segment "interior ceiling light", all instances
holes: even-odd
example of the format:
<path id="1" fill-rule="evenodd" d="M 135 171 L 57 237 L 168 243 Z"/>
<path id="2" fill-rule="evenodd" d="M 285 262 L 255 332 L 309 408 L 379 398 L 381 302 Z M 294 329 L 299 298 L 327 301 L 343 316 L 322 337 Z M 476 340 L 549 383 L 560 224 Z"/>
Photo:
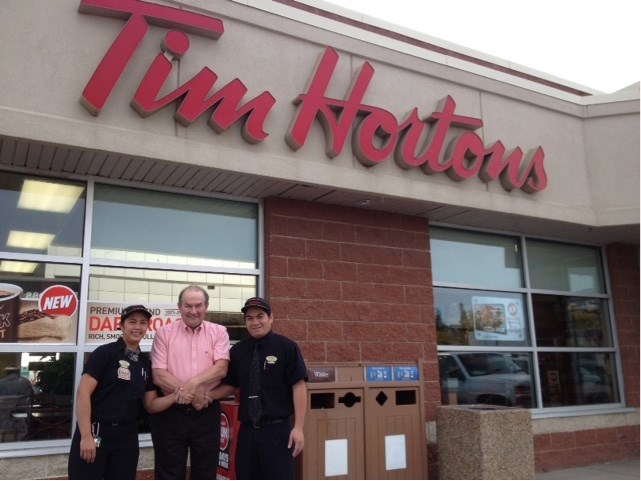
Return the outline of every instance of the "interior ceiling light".
<path id="1" fill-rule="evenodd" d="M 38 265 L 38 263 L 26 262 L 13 261 L 7 260 L 2 260 L 0 263 L 0 271 L 5 272 L 26 273 L 30 274 L 33 273 Z"/>
<path id="2" fill-rule="evenodd" d="M 60 213 L 69 213 L 84 190 L 84 187 L 50 182 L 30 180 L 25 180 L 23 185 L 18 203 L 19 208 Z"/>
<path id="3" fill-rule="evenodd" d="M 53 234 L 32 232 L 18 231 L 10 231 L 7 242 L 7 246 L 19 248 L 43 250 L 47 249 L 55 237 Z"/>

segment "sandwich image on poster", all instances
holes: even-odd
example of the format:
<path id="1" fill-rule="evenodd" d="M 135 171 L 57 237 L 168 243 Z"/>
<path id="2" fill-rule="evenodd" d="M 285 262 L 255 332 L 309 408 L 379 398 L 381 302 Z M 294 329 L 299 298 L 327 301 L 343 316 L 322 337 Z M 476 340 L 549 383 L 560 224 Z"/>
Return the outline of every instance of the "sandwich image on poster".
<path id="1" fill-rule="evenodd" d="M 77 313 L 78 301 L 77 295 L 72 289 L 62 285 L 52 285 L 39 294 L 37 298 L 25 298 L 21 299 L 18 329 L 18 342 L 47 343 L 74 343 L 76 339 Z"/>
<path id="2" fill-rule="evenodd" d="M 75 342 L 75 328 L 72 333 L 72 326 L 76 326 L 69 315 L 53 315 L 39 310 L 36 302 L 25 301 L 20 314 L 20 319 L 18 331 L 18 342 L 25 342 L 52 343 L 68 343 Z"/>
<path id="3" fill-rule="evenodd" d="M 474 335 L 476 340 L 520 341 L 525 339 L 522 304 L 520 299 L 508 298 L 474 296 L 472 299 L 472 307 L 474 326 Z"/>

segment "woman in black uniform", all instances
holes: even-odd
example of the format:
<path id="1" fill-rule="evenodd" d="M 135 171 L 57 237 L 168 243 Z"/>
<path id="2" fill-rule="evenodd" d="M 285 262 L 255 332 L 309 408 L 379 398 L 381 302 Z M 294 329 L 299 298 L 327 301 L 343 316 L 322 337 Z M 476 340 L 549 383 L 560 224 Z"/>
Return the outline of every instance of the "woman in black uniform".
<path id="1" fill-rule="evenodd" d="M 68 479 L 135 479 L 139 454 L 138 435 L 138 419 L 139 403 L 141 398 L 148 412 L 160 412 L 175 402 L 175 395 L 159 397 L 151 378 L 151 364 L 148 356 L 140 351 L 139 345 L 148 329 L 151 312 L 143 305 L 131 305 L 122 310 L 120 325 L 122 336 L 117 341 L 100 346 L 90 355 L 79 384 L 76 399 L 76 412 L 78 421 L 72 441 L 68 466 Z"/>

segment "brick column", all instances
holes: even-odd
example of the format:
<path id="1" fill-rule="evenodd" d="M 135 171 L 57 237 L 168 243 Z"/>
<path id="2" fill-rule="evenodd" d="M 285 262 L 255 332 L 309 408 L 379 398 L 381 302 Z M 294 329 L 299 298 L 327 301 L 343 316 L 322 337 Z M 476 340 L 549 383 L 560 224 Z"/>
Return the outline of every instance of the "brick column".
<path id="1" fill-rule="evenodd" d="M 307 362 L 423 362 L 426 419 L 434 422 L 440 399 L 436 347 L 435 326 L 428 230 L 428 220 L 418 217 L 278 198 L 269 198 L 264 202 L 265 221 L 266 292 L 274 311 L 274 329 L 298 341 Z"/>
<path id="2" fill-rule="evenodd" d="M 606 247 L 615 319 L 623 373 L 623 382 L 625 387 L 626 405 L 639 408 L 640 386 L 639 382 L 640 362 L 640 351 L 639 347 L 640 331 L 640 288 L 639 245 L 611 244 Z"/>

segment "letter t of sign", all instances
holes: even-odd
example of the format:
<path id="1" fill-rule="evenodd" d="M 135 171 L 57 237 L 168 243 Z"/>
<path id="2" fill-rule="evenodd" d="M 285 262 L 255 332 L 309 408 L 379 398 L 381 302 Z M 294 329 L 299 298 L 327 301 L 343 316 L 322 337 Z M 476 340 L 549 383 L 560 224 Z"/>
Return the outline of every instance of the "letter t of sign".
<path id="1" fill-rule="evenodd" d="M 255 424 L 259 421 L 262 416 L 262 409 L 260 393 L 260 372 L 261 368 L 260 363 L 260 358 L 259 345 L 256 341 L 254 345 L 252 358 L 250 366 L 249 387 L 248 399 L 249 403 L 248 408 L 248 413 L 251 420 Z"/>
<path id="2" fill-rule="evenodd" d="M 147 33 L 150 24 L 168 28 L 175 28 L 185 32 L 217 39 L 224 33 L 223 22 L 219 19 L 180 9 L 137 0 L 81 0 L 78 11 L 81 13 L 126 19 L 126 24 L 116 38 L 98 66 L 84 89 L 80 102 L 92 115 L 98 115 L 104 106 L 111 92 Z"/>

